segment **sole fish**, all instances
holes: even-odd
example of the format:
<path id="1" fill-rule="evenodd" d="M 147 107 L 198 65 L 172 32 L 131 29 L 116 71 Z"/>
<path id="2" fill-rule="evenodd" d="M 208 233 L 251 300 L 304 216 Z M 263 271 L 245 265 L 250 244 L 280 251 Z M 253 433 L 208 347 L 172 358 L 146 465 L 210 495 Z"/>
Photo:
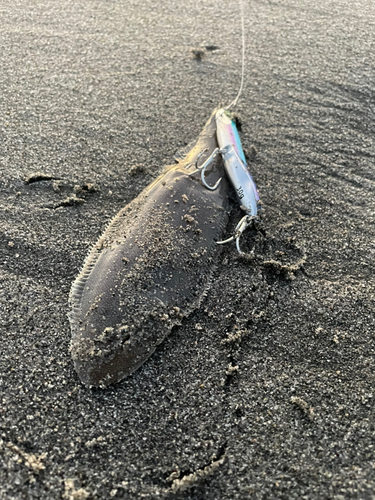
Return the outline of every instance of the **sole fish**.
<path id="1" fill-rule="evenodd" d="M 71 311 L 69 317 L 72 333 L 71 352 L 76 370 L 82 382 L 88 386 L 105 386 L 119 381 L 132 373 L 144 363 L 169 333 L 171 329 L 198 307 L 209 285 L 220 248 L 215 242 L 221 238 L 228 219 L 228 180 L 224 177 L 216 191 L 210 191 L 202 185 L 198 175 L 188 175 L 195 170 L 195 160 L 204 149 L 208 157 L 217 148 L 215 110 L 199 136 L 196 144 L 181 162 L 168 168 L 135 199 L 116 215 L 87 257 L 82 270 L 72 286 L 69 299 Z M 205 178 L 212 184 L 223 175 L 224 169 L 221 155 L 217 156 Z"/>

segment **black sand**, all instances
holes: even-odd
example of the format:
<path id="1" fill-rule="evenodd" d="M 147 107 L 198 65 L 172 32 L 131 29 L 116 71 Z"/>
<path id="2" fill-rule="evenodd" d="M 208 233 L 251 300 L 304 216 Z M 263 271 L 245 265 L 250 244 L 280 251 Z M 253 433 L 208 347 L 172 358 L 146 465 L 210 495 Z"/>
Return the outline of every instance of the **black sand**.
<path id="1" fill-rule="evenodd" d="M 240 69 L 240 28 L 237 2 L 196 2 L 3 0 L 1 4 L 0 146 L 0 330 L 0 499 L 162 498 L 167 499 L 371 499 L 375 498 L 374 357 L 374 197 L 375 185 L 374 146 L 374 45 L 375 9 L 370 1 L 256 1 L 246 4 L 247 72 L 245 89 L 237 109 L 243 120 L 242 144 L 249 152 L 253 144 L 259 153 L 249 162 L 264 206 L 262 230 L 247 232 L 242 245 L 248 252 L 255 243 L 255 259 L 239 259 L 232 244 L 223 248 L 215 281 L 201 309 L 176 328 L 141 369 L 121 383 L 106 390 L 87 390 L 78 381 L 69 353 L 68 292 L 86 254 L 111 218 L 170 163 L 176 151 L 196 137 L 214 107 L 235 97 Z M 234 208 L 227 231 L 229 235 L 241 213 Z"/>

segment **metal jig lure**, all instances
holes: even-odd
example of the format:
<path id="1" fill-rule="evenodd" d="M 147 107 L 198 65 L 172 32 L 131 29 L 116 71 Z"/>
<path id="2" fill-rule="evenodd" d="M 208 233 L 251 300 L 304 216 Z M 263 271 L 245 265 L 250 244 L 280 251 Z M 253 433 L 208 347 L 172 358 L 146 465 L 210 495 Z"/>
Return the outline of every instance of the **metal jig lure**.
<path id="1" fill-rule="evenodd" d="M 242 254 L 239 244 L 239 240 L 242 234 L 252 223 L 257 217 L 258 209 L 259 195 L 255 183 L 247 166 L 246 160 L 237 129 L 231 113 L 228 108 L 222 108 L 217 111 L 215 116 L 217 140 L 219 147 L 215 149 L 202 165 L 198 167 L 197 163 L 204 151 L 197 157 L 196 168 L 201 171 L 201 179 L 205 187 L 211 190 L 215 190 L 218 186 L 221 180 L 220 178 L 213 186 L 209 186 L 204 179 L 204 175 L 207 169 L 217 155 L 220 154 L 223 160 L 226 173 L 235 191 L 240 207 L 245 213 L 237 225 L 233 236 L 225 240 L 217 242 L 219 244 L 224 244 L 235 240 L 238 253 Z"/>

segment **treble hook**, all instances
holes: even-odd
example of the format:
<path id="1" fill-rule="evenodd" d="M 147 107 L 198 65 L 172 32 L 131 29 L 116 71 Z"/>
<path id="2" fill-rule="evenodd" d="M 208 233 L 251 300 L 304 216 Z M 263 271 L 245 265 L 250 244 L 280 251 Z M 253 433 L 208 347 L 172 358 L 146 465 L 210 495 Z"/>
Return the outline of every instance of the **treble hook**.
<path id="1" fill-rule="evenodd" d="M 199 169 L 201 172 L 201 180 L 204 186 L 208 189 L 213 191 L 214 190 L 218 187 L 222 179 L 222 178 L 218 179 L 218 181 L 212 186 L 208 185 L 205 179 L 205 174 L 206 170 L 210 164 L 211 164 L 215 157 L 220 152 L 219 148 L 216 148 L 213 152 L 206 160 L 202 165 L 198 166 L 198 162 L 201 157 L 208 149 L 209 148 L 205 148 L 202 152 L 198 154 L 195 164 L 196 170 L 188 174 L 189 176 L 195 174 Z"/>
<path id="2" fill-rule="evenodd" d="M 243 256 L 243 253 L 240 248 L 239 244 L 239 240 L 242 234 L 252 222 L 255 218 L 254 216 L 249 215 L 245 215 L 239 222 L 236 227 L 234 233 L 234 235 L 227 239 L 223 241 L 217 242 L 217 244 L 223 244 L 228 243 L 234 240 L 236 241 L 236 246 L 239 254 Z"/>

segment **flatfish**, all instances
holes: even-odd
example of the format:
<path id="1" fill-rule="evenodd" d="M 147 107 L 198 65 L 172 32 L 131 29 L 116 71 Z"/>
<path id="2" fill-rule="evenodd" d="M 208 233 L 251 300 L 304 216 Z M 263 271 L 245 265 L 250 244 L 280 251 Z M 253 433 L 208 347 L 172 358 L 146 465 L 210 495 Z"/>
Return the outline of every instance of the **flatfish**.
<path id="1" fill-rule="evenodd" d="M 216 190 L 205 189 L 198 176 L 190 175 L 196 168 L 196 161 L 203 151 L 208 158 L 218 146 L 216 132 L 215 110 L 206 124 L 195 145 L 178 164 L 170 166 L 136 198 L 116 215 L 87 257 L 81 271 L 72 286 L 70 296 L 71 353 L 77 373 L 84 385 L 98 387 L 117 382 L 131 374 L 144 363 L 176 325 L 181 324 L 182 319 L 198 308 L 209 286 L 220 250 L 216 242 L 221 239 L 228 220 L 228 182 L 225 175 Z M 205 173 L 205 179 L 212 185 L 225 174 L 222 157 L 217 155 Z"/>

